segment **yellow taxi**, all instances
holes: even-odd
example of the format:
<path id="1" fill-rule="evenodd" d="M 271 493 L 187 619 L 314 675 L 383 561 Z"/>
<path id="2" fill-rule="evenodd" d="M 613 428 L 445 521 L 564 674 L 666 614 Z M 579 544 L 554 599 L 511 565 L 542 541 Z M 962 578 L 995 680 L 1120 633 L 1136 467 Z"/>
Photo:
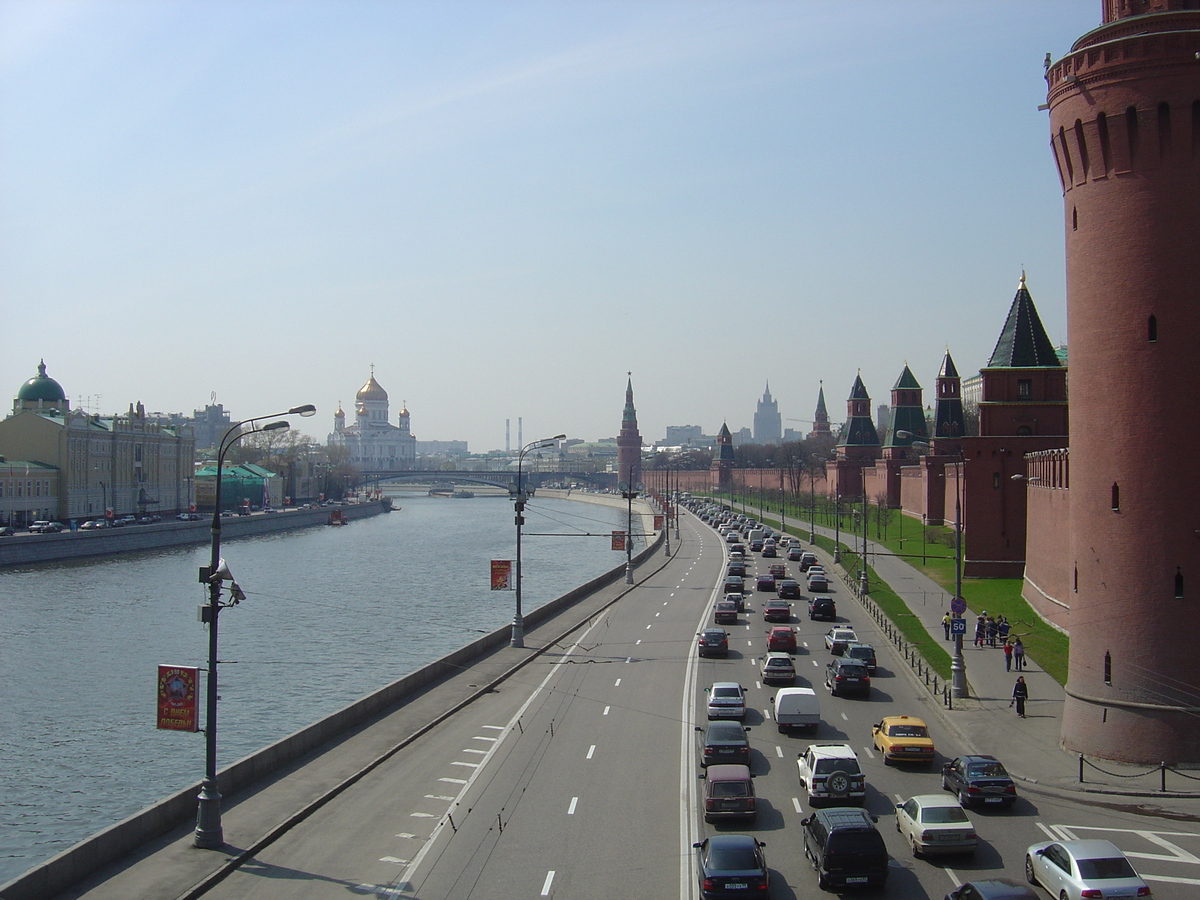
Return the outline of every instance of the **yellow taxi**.
<path id="1" fill-rule="evenodd" d="M 886 765 L 896 762 L 931 764 L 934 758 L 934 744 L 929 734 L 926 724 L 919 718 L 901 715 L 884 717 L 881 722 L 872 727 L 873 744 L 882 754 Z"/>

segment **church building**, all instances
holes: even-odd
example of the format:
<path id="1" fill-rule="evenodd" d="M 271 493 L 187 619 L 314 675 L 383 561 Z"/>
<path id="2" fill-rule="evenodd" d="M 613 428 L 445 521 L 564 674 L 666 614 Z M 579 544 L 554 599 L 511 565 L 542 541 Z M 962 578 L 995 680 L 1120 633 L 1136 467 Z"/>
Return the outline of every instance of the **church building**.
<path id="1" fill-rule="evenodd" d="M 373 368 L 368 380 L 357 392 L 355 400 L 355 417 L 352 424 L 347 424 L 345 414 L 340 403 L 334 415 L 334 432 L 327 437 L 330 446 L 343 446 L 348 452 L 348 461 L 364 472 L 380 472 L 399 471 L 414 468 L 416 454 L 416 439 L 410 429 L 410 414 L 406 406 L 402 406 L 395 426 L 389 422 L 389 395 L 375 378 Z"/>

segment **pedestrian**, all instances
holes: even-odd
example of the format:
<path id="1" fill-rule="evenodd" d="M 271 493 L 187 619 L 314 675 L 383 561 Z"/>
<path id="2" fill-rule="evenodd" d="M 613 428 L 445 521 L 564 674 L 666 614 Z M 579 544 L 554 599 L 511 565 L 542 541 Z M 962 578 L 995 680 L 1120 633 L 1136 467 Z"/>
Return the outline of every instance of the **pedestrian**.
<path id="1" fill-rule="evenodd" d="M 1023 676 L 1019 676 L 1014 686 L 1010 707 L 1015 704 L 1017 715 L 1022 718 L 1026 718 L 1025 708 L 1028 697 L 1028 689 Z"/>
<path id="2" fill-rule="evenodd" d="M 946 640 L 950 640 L 951 618 L 949 611 L 943 616 L 942 621 Z"/>
<path id="3" fill-rule="evenodd" d="M 1020 637 L 1017 637 L 1013 645 L 1013 660 L 1016 671 L 1022 671 L 1024 667 L 1025 650 Z"/>
<path id="4" fill-rule="evenodd" d="M 989 616 L 986 621 L 985 628 L 988 645 L 993 648 L 996 648 L 997 625 L 995 619 Z"/>
<path id="5" fill-rule="evenodd" d="M 1005 659 L 1006 672 L 1011 671 L 1013 651 L 1013 646 L 1011 642 L 1005 641 L 1003 648 Z"/>
<path id="6" fill-rule="evenodd" d="M 998 620 L 998 633 L 1001 643 L 1007 642 L 1009 633 L 1011 629 L 1011 625 L 1003 615 Z"/>
<path id="7" fill-rule="evenodd" d="M 973 645 L 977 647 L 982 647 L 983 645 L 986 627 L 985 618 L 982 614 L 977 618 L 975 630 Z"/>

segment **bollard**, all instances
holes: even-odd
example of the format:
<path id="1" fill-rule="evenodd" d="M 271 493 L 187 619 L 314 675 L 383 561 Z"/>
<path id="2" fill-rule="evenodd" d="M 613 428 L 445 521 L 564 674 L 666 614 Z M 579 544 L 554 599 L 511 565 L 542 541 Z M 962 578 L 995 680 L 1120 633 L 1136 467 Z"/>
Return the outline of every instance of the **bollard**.
<path id="1" fill-rule="evenodd" d="M 1162 792 L 1166 792 L 1165 778 L 1167 767 L 1165 761 L 1160 763 L 1160 789 Z"/>
<path id="2" fill-rule="evenodd" d="M 1084 783 L 1084 758 L 1081 752 L 1078 757 L 1078 783 Z"/>

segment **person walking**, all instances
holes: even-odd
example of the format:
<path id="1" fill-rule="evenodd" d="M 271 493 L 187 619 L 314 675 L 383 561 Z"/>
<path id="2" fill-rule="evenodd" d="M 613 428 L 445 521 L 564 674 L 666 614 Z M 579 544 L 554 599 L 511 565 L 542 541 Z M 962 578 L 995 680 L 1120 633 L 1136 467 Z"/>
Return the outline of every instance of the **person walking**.
<path id="1" fill-rule="evenodd" d="M 945 639 L 950 640 L 951 620 L 951 616 L 948 610 L 941 620 L 944 629 Z"/>
<path id="2" fill-rule="evenodd" d="M 1013 646 L 1011 642 L 1005 641 L 1003 648 L 1005 659 L 1006 672 L 1011 671 L 1011 668 L 1013 659 Z"/>
<path id="3" fill-rule="evenodd" d="M 1022 718 L 1026 718 L 1025 708 L 1028 697 L 1028 689 L 1023 676 L 1019 676 L 1014 686 L 1010 706 L 1015 704 L 1017 715 Z"/>
<path id="4" fill-rule="evenodd" d="M 996 648 L 997 624 L 995 619 L 989 616 L 986 621 L 985 627 L 988 646 L 992 648 Z"/>
<path id="5" fill-rule="evenodd" d="M 1013 661 L 1016 671 L 1022 671 L 1024 667 L 1025 650 L 1020 637 L 1017 637 L 1013 644 Z"/>

